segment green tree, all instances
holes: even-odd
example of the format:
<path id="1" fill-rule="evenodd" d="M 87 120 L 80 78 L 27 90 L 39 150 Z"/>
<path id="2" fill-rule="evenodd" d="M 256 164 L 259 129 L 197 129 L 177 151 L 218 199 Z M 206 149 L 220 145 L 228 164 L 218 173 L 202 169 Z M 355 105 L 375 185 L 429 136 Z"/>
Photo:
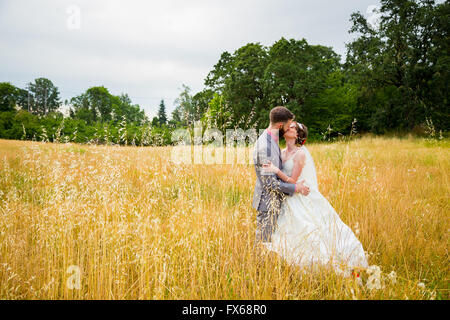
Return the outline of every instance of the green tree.
<path id="1" fill-rule="evenodd" d="M 329 47 L 309 45 L 305 39 L 299 40 L 282 38 L 268 48 L 256 43 L 250 43 L 238 49 L 232 54 L 224 52 L 221 56 L 219 61 L 208 75 L 205 81 L 205 86 L 210 90 L 221 95 L 231 114 L 228 122 L 230 127 L 238 127 L 246 129 L 256 126 L 263 127 L 268 126 L 270 109 L 278 105 L 286 106 L 304 121 L 312 121 L 313 115 L 319 114 L 312 108 L 318 104 L 307 104 L 308 99 L 316 98 L 332 85 L 343 85 L 339 81 L 329 82 L 330 75 L 341 70 L 339 56 Z M 327 108 L 326 104 L 322 107 Z"/>
<path id="2" fill-rule="evenodd" d="M 198 120 L 195 104 L 193 97 L 190 93 L 191 89 L 187 86 L 183 84 L 183 89 L 179 96 L 175 101 L 175 105 L 176 105 L 175 109 L 172 113 L 172 117 L 175 121 L 179 121 L 183 126 L 189 127 L 193 125 L 194 121 Z"/>
<path id="3" fill-rule="evenodd" d="M 14 124 L 12 130 L 14 133 L 14 139 L 30 140 L 34 137 L 39 136 L 41 130 L 39 121 L 38 117 L 25 110 L 19 110 L 14 118 Z"/>
<path id="4" fill-rule="evenodd" d="M 264 74 L 268 61 L 268 57 L 267 48 L 258 43 L 250 43 L 234 51 L 232 55 L 228 52 L 224 52 L 212 71 L 208 75 L 205 81 L 205 85 L 210 90 L 223 95 L 231 111 L 229 122 L 231 127 L 238 127 L 247 129 L 257 121 L 255 115 L 267 108 L 267 102 L 265 98 L 265 93 L 263 89 Z"/>
<path id="5" fill-rule="evenodd" d="M 112 96 L 109 92 L 105 87 L 101 86 L 102 87 L 92 87 L 86 90 L 86 92 L 82 94 L 71 99 L 71 102 L 74 108 L 74 112 L 73 113 L 75 118 L 85 120 L 88 125 L 98 122 L 108 121 L 112 119 L 111 113 L 113 109 L 112 104 Z"/>
<path id="6" fill-rule="evenodd" d="M 172 112 L 171 117 L 172 115 L 172 121 L 176 124 L 181 124 L 182 122 L 182 117 L 181 110 L 179 108 L 175 108 Z"/>
<path id="7" fill-rule="evenodd" d="M 152 126 L 157 127 L 161 124 L 159 124 L 159 119 L 156 115 L 154 118 L 153 116 L 152 122 Z"/>
<path id="8" fill-rule="evenodd" d="M 8 82 L 4 82 L 0 83 L 0 112 L 9 111 L 14 111 L 17 103 L 17 93 L 18 89 L 14 86 Z"/>
<path id="9" fill-rule="evenodd" d="M 449 98 L 448 90 L 450 62 L 449 55 L 449 29 L 450 5 L 448 1 L 438 4 L 433 0 L 381 0 L 379 28 L 374 27 L 358 12 L 352 14 L 351 19 L 353 25 L 349 32 L 359 35 L 356 39 L 347 45 L 346 69 L 355 83 L 359 83 L 361 88 L 361 104 L 365 105 L 370 116 L 368 122 L 372 130 L 382 132 L 388 129 L 398 128 L 409 130 L 425 121 L 426 117 L 431 117 L 437 127 L 446 130 L 450 127 Z"/>
<path id="10" fill-rule="evenodd" d="M 159 107 L 158 114 L 158 121 L 160 126 L 167 124 L 167 120 L 166 111 L 164 100 L 161 100 Z"/>
<path id="11" fill-rule="evenodd" d="M 148 120 L 143 109 L 142 110 L 138 104 L 133 104 L 130 97 L 126 94 L 122 94 L 118 96 L 113 96 L 112 101 L 112 105 L 114 120 L 121 119 L 124 115 L 128 122 L 134 122 L 140 125 L 144 123 Z"/>
<path id="12" fill-rule="evenodd" d="M 35 114 L 40 116 L 48 114 L 50 112 L 58 110 L 61 105 L 58 88 L 48 79 L 44 78 L 36 78 L 33 83 L 31 81 L 28 85 L 28 91 L 30 95 L 29 104 L 29 111 Z"/>
<path id="13" fill-rule="evenodd" d="M 204 126 L 203 130 L 207 128 L 205 127 L 217 129 L 221 131 L 224 137 L 226 133 L 226 129 L 230 126 L 232 111 L 227 104 L 223 96 L 215 92 L 213 99 L 210 101 L 208 111 L 203 115 L 202 122 Z"/>
<path id="14" fill-rule="evenodd" d="M 136 122 L 137 124 L 141 124 L 148 120 L 144 111 L 140 109 L 139 105 L 133 104 L 130 98 L 127 94 L 123 94 L 116 96 L 110 94 L 107 88 L 102 86 L 100 87 L 92 87 L 86 90 L 86 92 L 71 99 L 72 108 L 70 110 L 70 114 L 71 118 L 84 119 L 89 126 L 96 122 L 110 122 L 117 124 L 125 117 L 127 122 Z"/>
<path id="15" fill-rule="evenodd" d="M 321 139 L 321 133 L 326 131 L 329 125 L 333 130 L 333 134 L 350 134 L 352 123 L 355 118 L 359 118 L 357 111 L 357 104 L 360 93 L 357 86 L 346 81 L 343 72 L 339 70 L 330 74 L 325 82 L 326 88 L 313 97 L 309 98 L 305 103 L 304 109 L 309 111 L 307 115 L 299 114 L 297 119 L 308 126 L 308 135 L 316 139 Z"/>
<path id="16" fill-rule="evenodd" d="M 203 89 L 203 90 L 199 92 L 192 96 L 192 102 L 194 106 L 194 120 L 196 121 L 200 120 L 208 109 L 210 103 L 214 96 L 214 91 L 213 91 L 209 89 Z"/>
<path id="17" fill-rule="evenodd" d="M 326 89 L 336 85 L 340 85 L 340 82 L 329 82 L 330 75 L 340 70 L 339 56 L 331 48 L 318 45 L 309 45 L 305 39 L 299 40 L 287 40 L 283 38 L 272 45 L 269 52 L 269 58 L 270 62 L 265 70 L 264 83 L 264 87 L 267 97 L 267 102 L 269 106 L 283 105 L 290 109 L 296 116 L 298 120 L 305 122 L 307 124 L 313 121 L 313 116 L 319 113 L 311 107 L 314 105 L 307 106 L 306 101 L 316 98 Z M 268 118 L 267 113 L 263 115 L 267 120 L 261 119 L 264 124 L 268 124 Z"/>

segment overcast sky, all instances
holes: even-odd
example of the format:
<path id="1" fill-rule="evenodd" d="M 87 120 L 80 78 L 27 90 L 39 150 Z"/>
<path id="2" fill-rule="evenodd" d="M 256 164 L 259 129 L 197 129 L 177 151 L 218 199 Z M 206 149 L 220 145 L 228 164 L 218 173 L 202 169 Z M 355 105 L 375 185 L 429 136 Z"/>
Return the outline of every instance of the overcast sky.
<path id="1" fill-rule="evenodd" d="M 188 85 L 194 94 L 203 89 L 204 79 L 225 50 L 232 53 L 240 47 L 251 42 L 269 46 L 282 37 L 299 40 L 304 38 L 311 44 L 319 44 L 332 47 L 340 56 L 345 57 L 345 44 L 353 38 L 348 32 L 351 25 L 349 21 L 351 13 L 359 11 L 369 17 L 371 6 L 379 5 L 379 0 L 299 0 L 285 1 L 247 0 L 162 1 L 136 0 L 120 1 L 110 0 L 100 1 L 0 0 L 0 82 L 6 81 L 22 88 L 39 76 L 49 78 L 59 89 L 63 100 L 80 94 L 90 87 L 104 85 L 113 94 L 128 93 L 134 103 L 139 104 L 150 118 L 156 114 L 160 100 L 164 98 L 169 115 L 173 108 L 173 102 L 181 91 L 182 84 Z"/>

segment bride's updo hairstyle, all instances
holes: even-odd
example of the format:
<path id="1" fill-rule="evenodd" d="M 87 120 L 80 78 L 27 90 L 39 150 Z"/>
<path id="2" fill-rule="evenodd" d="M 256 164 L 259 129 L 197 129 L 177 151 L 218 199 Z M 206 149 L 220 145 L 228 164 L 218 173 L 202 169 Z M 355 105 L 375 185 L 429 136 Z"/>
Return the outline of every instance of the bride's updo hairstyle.
<path id="1" fill-rule="evenodd" d="M 298 122 L 296 122 L 297 136 L 297 138 L 295 142 L 296 145 L 301 146 L 305 143 L 308 134 L 308 130 L 306 126 L 305 125 Z"/>

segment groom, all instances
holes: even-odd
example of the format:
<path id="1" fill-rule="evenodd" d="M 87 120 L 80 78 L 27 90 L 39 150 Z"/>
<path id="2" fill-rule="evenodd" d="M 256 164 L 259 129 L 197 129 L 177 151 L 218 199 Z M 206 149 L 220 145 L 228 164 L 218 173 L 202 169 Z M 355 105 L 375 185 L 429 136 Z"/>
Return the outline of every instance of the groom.
<path id="1" fill-rule="evenodd" d="M 277 106 L 270 111 L 270 123 L 268 128 L 261 134 L 256 143 L 253 157 L 257 179 L 256 182 L 253 200 L 253 207 L 258 211 L 256 219 L 257 223 L 255 245 L 261 242 L 270 242 L 272 234 L 274 230 L 283 199 L 284 200 L 285 195 L 293 196 L 294 192 L 299 192 L 304 195 L 309 195 L 309 188 L 303 185 L 303 180 L 299 183 L 295 184 L 286 183 L 279 179 L 274 173 L 264 172 L 261 166 L 269 161 L 281 169 L 282 164 L 281 153 L 278 142 L 279 140 L 289 128 L 295 116 L 286 108 L 281 106 Z"/>

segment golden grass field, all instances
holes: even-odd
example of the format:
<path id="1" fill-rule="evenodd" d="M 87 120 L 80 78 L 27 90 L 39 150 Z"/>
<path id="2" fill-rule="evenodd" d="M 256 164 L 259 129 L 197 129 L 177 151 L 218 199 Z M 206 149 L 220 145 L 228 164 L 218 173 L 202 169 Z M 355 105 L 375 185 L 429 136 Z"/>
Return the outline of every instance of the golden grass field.
<path id="1" fill-rule="evenodd" d="M 370 289 L 365 285 L 369 276 L 362 272 L 362 286 L 350 278 L 343 278 L 327 271 L 305 274 L 272 255 L 256 256 L 253 250 L 256 211 L 251 207 L 255 178 L 254 167 L 249 165 L 175 165 L 169 161 L 172 147 L 129 147 L 47 143 L 27 141 L 0 140 L 0 299 L 449 299 L 450 144 L 448 140 L 432 142 L 416 138 L 385 138 L 366 136 L 352 141 L 307 145 L 316 163 L 320 190 L 339 214 L 341 218 L 357 235 L 368 255 L 369 264 L 381 267 L 380 289 Z M 80 288 L 74 287 L 74 268 L 80 269 Z M 396 272 L 396 282 L 386 275 Z"/>

